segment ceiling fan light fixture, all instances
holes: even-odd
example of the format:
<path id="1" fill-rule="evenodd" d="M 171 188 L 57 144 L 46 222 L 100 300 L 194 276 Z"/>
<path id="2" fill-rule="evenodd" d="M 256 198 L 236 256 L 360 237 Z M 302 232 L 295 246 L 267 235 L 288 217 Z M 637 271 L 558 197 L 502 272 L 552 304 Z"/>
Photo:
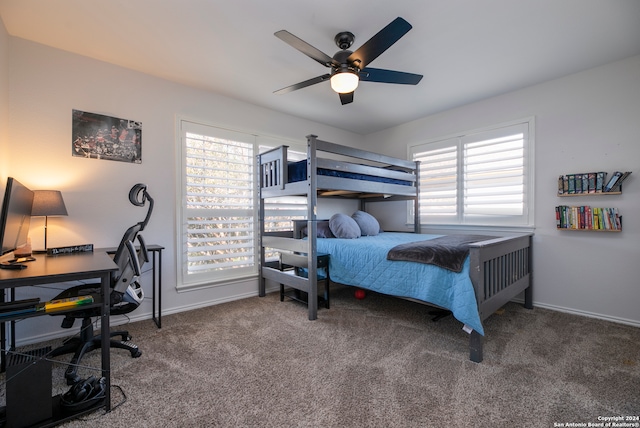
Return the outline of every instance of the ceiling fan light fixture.
<path id="1" fill-rule="evenodd" d="M 359 81 L 359 76 L 355 73 L 351 71 L 339 71 L 332 75 L 330 80 L 331 84 L 331 88 L 336 92 L 340 94 L 349 93 L 353 92 L 357 88 Z"/>

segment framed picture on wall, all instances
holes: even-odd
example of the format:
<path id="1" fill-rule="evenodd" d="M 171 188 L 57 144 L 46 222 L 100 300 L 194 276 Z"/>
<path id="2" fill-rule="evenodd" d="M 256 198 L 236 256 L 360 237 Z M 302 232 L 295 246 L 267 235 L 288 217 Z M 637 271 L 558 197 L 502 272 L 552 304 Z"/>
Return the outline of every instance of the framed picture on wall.
<path id="1" fill-rule="evenodd" d="M 141 164 L 142 128 L 141 122 L 82 111 L 74 109 L 72 123 L 72 155 L 78 157 L 109 160 Z"/>

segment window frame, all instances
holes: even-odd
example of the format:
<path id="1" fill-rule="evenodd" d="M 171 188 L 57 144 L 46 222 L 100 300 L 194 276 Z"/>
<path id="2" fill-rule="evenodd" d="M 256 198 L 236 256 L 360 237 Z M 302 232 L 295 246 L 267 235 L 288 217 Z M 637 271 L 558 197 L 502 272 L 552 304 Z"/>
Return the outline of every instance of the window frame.
<path id="1" fill-rule="evenodd" d="M 231 129 L 217 124 L 209 123 L 185 117 L 177 117 L 176 128 L 176 158 L 178 175 L 176 179 L 176 198 L 178 202 L 176 208 L 176 288 L 180 291 L 196 288 L 223 286 L 248 279 L 257 278 L 260 259 L 259 239 L 258 235 L 259 229 L 258 170 L 256 160 L 256 156 L 267 147 L 275 147 L 286 144 L 296 151 L 303 152 L 307 146 L 302 142 L 288 140 L 284 138 L 264 135 L 255 132 Z M 200 273 L 188 273 L 187 240 L 188 242 L 187 219 L 194 208 L 187 208 L 187 163 L 186 136 L 187 132 L 251 144 L 253 148 L 253 154 L 250 159 L 252 175 L 252 207 L 248 207 L 252 222 L 253 263 L 249 266 L 236 269 L 211 270 Z M 303 212 L 307 213 L 305 204 Z M 223 209 L 213 211 L 223 211 Z"/>
<path id="2" fill-rule="evenodd" d="M 535 172 L 535 116 L 525 118 L 453 134 L 423 142 L 412 143 L 407 146 L 407 159 L 414 160 L 414 154 L 420 151 L 429 151 L 449 147 L 455 142 L 457 157 L 456 166 L 457 198 L 455 215 L 438 217 L 431 217 L 427 219 L 425 214 L 421 211 L 421 228 L 426 229 L 498 229 L 508 231 L 532 231 L 535 226 L 534 212 Z M 508 135 L 507 129 L 525 125 L 526 128 L 524 138 L 523 167 L 523 214 L 518 216 L 511 215 L 497 216 L 478 216 L 471 218 L 464 213 L 464 162 L 465 144 L 474 141 L 474 136 L 486 135 L 488 138 L 475 138 L 475 142 L 492 138 L 491 135 Z M 414 221 L 413 204 L 408 204 L 407 223 L 412 225 Z M 420 171 L 421 182 L 425 179 L 425 171 Z"/>

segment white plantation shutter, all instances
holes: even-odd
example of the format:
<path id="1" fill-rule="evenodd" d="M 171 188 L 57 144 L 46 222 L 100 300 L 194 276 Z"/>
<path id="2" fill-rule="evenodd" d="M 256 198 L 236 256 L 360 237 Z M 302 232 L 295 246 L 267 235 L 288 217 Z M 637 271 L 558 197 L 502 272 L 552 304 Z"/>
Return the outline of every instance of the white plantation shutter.
<path id="1" fill-rule="evenodd" d="M 303 197 L 290 196 L 292 197 L 269 198 L 265 200 L 265 231 L 270 232 L 276 231 L 291 230 L 292 224 L 292 220 L 305 219 L 307 214 L 307 199 Z"/>
<path id="2" fill-rule="evenodd" d="M 524 143 L 525 133 L 515 129 L 504 129 L 502 133 L 508 133 L 503 137 L 492 137 L 485 135 L 473 135 L 462 139 L 464 150 L 464 213 L 466 217 L 479 216 L 522 216 L 524 209 L 524 192 L 525 170 Z"/>
<path id="3" fill-rule="evenodd" d="M 199 284 L 250 275 L 257 273 L 255 245 L 256 241 L 255 217 L 254 154 L 255 136 L 221 129 L 182 120 L 181 125 L 182 149 L 182 186 L 181 247 L 182 285 Z"/>
<path id="4" fill-rule="evenodd" d="M 302 196 L 286 196 L 282 197 L 265 198 L 264 203 L 264 224 L 265 232 L 287 231 L 292 230 L 292 220 L 299 220 L 307 218 L 307 198 Z M 287 154 L 287 158 L 289 162 L 295 162 L 306 158 L 306 153 L 302 151 L 303 145 L 297 152 L 290 142 L 284 143 L 280 140 L 273 141 L 264 137 L 260 139 L 260 153 L 261 153 L 284 144 L 288 145 Z M 278 259 L 280 253 L 270 248 L 266 248 L 265 259 L 273 261 Z"/>
<path id="5" fill-rule="evenodd" d="M 265 198 L 265 231 L 270 232 L 287 230 L 291 230 L 293 220 L 305 219 L 307 215 L 307 201 L 306 197 L 294 196 L 285 196 L 287 197 Z M 263 138 L 259 138 L 261 144 L 259 150 L 261 153 L 284 144 L 282 141 Z M 299 160 L 306 159 L 306 154 L 301 151 L 297 151 L 290 146 L 287 151 L 287 155 L 288 161 L 294 162 Z"/>
<path id="6" fill-rule="evenodd" d="M 421 146 L 419 151 L 413 153 L 413 160 L 420 160 L 420 189 L 419 202 L 421 215 L 426 217 L 455 218 L 457 212 L 458 190 L 458 180 L 457 176 L 458 162 L 457 140 L 445 140 L 426 147 Z"/>
<path id="7" fill-rule="evenodd" d="M 420 202 L 421 224 L 438 224 L 492 226 L 531 226 L 533 222 L 533 118 L 528 120 L 465 134 L 439 141 L 411 146 L 409 150 L 411 159 L 420 161 Z"/>
<path id="8" fill-rule="evenodd" d="M 181 200 L 179 229 L 178 262 L 181 267 L 181 279 L 177 287 L 198 286 L 217 283 L 248 276 L 257 275 L 259 254 L 257 247 L 257 214 L 256 155 L 260 152 L 282 145 L 297 145 L 290 142 L 233 131 L 181 119 L 180 124 L 181 173 L 180 190 Z M 291 218 L 306 218 L 306 198 L 289 197 L 268 199 L 265 208 L 267 230 L 280 230 L 291 229 Z M 289 158 L 293 160 L 305 158 L 305 153 L 289 149 Z"/>

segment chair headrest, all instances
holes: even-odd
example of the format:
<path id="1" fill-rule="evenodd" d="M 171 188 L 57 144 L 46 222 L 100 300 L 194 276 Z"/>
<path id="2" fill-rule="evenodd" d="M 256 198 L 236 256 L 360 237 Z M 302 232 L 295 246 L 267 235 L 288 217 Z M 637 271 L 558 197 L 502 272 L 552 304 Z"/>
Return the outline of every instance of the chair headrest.
<path id="1" fill-rule="evenodd" d="M 132 204 L 138 206 L 144 206 L 146 202 L 148 195 L 146 191 L 147 187 L 145 184 L 139 183 L 133 186 L 130 190 L 129 195 L 129 199 Z"/>
<path id="2" fill-rule="evenodd" d="M 147 191 L 147 186 L 142 183 L 138 183 L 133 186 L 130 190 L 129 195 L 129 200 L 133 205 L 143 207 L 148 201 L 149 203 L 148 211 L 144 220 L 138 223 L 140 226 L 140 231 L 144 230 L 150 218 L 152 211 L 153 211 L 154 201 L 153 199 Z"/>

